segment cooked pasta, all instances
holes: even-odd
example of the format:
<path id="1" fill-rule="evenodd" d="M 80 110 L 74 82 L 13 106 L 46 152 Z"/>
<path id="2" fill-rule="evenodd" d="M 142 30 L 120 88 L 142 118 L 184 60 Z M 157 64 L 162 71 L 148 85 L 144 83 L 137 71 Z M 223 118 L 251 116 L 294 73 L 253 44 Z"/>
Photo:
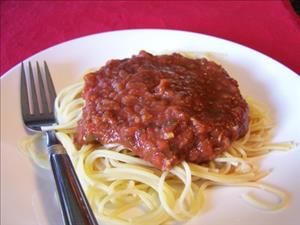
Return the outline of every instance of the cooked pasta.
<path id="1" fill-rule="evenodd" d="M 55 108 L 58 124 L 50 127 L 44 127 L 44 130 L 55 129 L 58 137 L 66 149 L 71 159 L 89 201 L 97 218 L 109 224 L 163 224 L 170 221 L 185 221 L 198 214 L 205 203 L 205 190 L 213 186 L 244 186 L 263 190 L 273 194 L 280 199 L 275 203 L 266 202 L 246 193 L 242 198 L 256 207 L 267 210 L 276 210 L 285 207 L 288 202 L 288 196 L 285 192 L 266 184 L 260 183 L 261 179 L 268 175 L 271 171 L 261 171 L 252 158 L 266 154 L 274 150 L 289 150 L 295 145 L 291 142 L 271 143 L 273 124 L 264 108 L 259 104 L 251 99 L 246 99 L 250 109 L 250 119 L 249 130 L 245 136 L 232 144 L 229 150 L 208 163 L 200 165 L 184 162 L 168 171 L 162 171 L 153 167 L 150 163 L 136 156 L 127 148 L 117 143 L 104 145 L 94 144 L 83 145 L 79 150 L 74 144 L 73 139 L 77 123 L 82 115 L 82 108 L 84 104 L 81 94 L 84 82 L 79 82 L 66 88 L 59 93 L 55 102 Z M 23 148 L 28 149 L 29 152 L 33 152 L 31 143 L 41 136 L 37 136 L 23 143 Z M 46 167 L 42 158 L 34 151 L 31 155 L 35 162 Z"/>

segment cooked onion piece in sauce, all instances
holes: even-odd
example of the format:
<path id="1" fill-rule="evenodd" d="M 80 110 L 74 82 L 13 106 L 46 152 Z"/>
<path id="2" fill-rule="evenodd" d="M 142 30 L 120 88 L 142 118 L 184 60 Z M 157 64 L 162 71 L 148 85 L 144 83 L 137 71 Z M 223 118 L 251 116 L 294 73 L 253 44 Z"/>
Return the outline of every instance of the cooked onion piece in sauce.
<path id="1" fill-rule="evenodd" d="M 281 209 L 287 205 L 288 197 L 285 192 L 266 184 L 258 183 L 259 180 L 268 175 L 271 171 L 261 171 L 251 158 L 262 155 L 274 150 L 288 150 L 294 146 L 293 142 L 271 143 L 273 124 L 264 108 L 256 102 L 250 99 L 244 100 L 239 93 L 237 83 L 218 65 L 205 59 L 196 59 L 197 63 L 209 66 L 205 70 L 218 77 L 210 81 L 224 82 L 224 87 L 219 88 L 222 94 L 212 91 L 217 85 L 209 82 L 198 86 L 192 82 L 199 82 L 195 74 L 190 76 L 192 81 L 173 86 L 174 79 L 184 80 L 172 69 L 165 68 L 166 62 L 175 60 L 180 65 L 181 60 L 191 62 L 177 54 L 170 56 L 161 56 L 163 72 L 151 72 L 152 64 L 161 61 L 142 51 L 139 56 L 130 59 L 109 61 L 101 70 L 86 75 L 85 82 L 80 82 L 63 89 L 57 97 L 55 104 L 58 124 L 44 129 L 56 129 L 58 137 L 66 148 L 97 218 L 110 224 L 143 225 L 163 224 L 173 221 L 186 221 L 200 212 L 205 202 L 205 190 L 213 186 L 245 186 L 264 190 L 275 195 L 279 200 L 271 203 L 249 195 L 244 196 L 245 200 L 256 207 L 269 210 Z M 187 88 L 187 83 L 200 87 L 208 88 L 207 93 L 212 93 L 218 100 L 207 96 L 199 101 L 194 98 L 201 96 L 201 91 Z M 29 149 L 34 160 L 40 163 L 42 157 L 35 157 L 36 153 L 32 152 L 31 141 L 26 141 L 23 147 Z M 136 68 L 124 66 L 132 59 L 137 60 Z M 144 76 L 130 77 L 127 73 L 135 71 Z M 106 75 L 116 71 L 123 74 L 121 78 L 117 75 Z M 192 97 L 178 92 L 185 89 Z M 200 114 L 206 103 L 211 106 Z M 139 128 L 145 130 L 144 136 L 138 132 Z M 179 66 L 176 71 L 187 71 Z M 122 88 L 117 86 L 121 83 L 125 81 Z M 218 106 L 208 103 L 213 100 Z M 221 102 L 226 103 L 226 107 L 221 106 Z M 140 57 L 149 59 L 139 61 Z M 135 96 L 134 102 L 129 96 Z M 233 95 L 232 100 L 226 95 Z M 126 82 L 131 83 L 127 89 Z M 168 144 L 157 144 L 161 141 Z M 172 139 L 180 139 L 180 143 Z M 147 60 L 154 60 L 150 64 Z M 93 97 L 99 100 L 92 101 Z M 139 150 L 140 146 L 146 149 Z M 227 117 L 231 122 L 226 122 Z M 140 63 L 144 66 L 140 69 Z M 126 67 L 129 71 L 123 71 Z M 144 118 L 145 124 L 141 123 Z"/>

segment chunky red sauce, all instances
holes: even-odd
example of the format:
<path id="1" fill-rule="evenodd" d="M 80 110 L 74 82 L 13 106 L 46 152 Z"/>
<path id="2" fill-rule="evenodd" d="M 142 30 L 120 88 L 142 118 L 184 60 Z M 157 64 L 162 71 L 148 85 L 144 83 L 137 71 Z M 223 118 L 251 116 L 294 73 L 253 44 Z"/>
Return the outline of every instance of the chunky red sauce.
<path id="1" fill-rule="evenodd" d="M 97 141 L 102 144 L 113 143 L 119 143 L 131 149 L 135 154 L 163 170 L 168 170 L 183 160 L 196 163 L 204 162 L 212 159 L 222 152 L 227 150 L 233 141 L 245 135 L 248 128 L 248 106 L 239 91 L 237 82 L 231 78 L 221 66 L 204 58 L 198 59 L 189 59 L 178 54 L 154 56 L 142 50 L 139 55 L 127 59 L 110 61 L 97 71 L 85 75 L 85 86 L 82 95 L 85 101 L 85 105 L 83 109 L 83 117 L 79 123 L 75 140 L 78 145 Z"/>

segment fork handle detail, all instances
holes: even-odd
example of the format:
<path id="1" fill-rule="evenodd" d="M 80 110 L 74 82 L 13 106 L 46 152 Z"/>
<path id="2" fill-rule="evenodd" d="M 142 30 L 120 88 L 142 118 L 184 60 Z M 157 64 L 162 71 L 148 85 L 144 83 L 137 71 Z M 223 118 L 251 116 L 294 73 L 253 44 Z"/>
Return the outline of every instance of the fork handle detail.
<path id="1" fill-rule="evenodd" d="M 69 157 L 61 144 L 57 144 L 49 147 L 48 148 L 50 155 L 50 161 L 56 184 L 59 196 L 63 216 L 65 225 L 98 225 L 97 221 L 92 211 L 84 193 Z"/>

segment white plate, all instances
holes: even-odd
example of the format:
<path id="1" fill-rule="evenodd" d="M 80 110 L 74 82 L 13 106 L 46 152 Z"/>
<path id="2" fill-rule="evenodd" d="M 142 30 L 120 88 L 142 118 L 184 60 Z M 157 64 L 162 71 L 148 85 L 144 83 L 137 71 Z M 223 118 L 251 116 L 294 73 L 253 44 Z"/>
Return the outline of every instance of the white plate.
<path id="1" fill-rule="evenodd" d="M 143 49 L 152 52 L 177 51 L 209 53 L 213 59 L 222 64 L 229 73 L 238 80 L 243 94 L 248 95 L 268 105 L 277 123 L 274 141 L 289 140 L 300 142 L 300 77 L 292 71 L 276 61 L 256 51 L 234 43 L 210 36 L 187 32 L 167 30 L 124 30 L 93 35 L 70 41 L 45 50 L 29 58 L 28 60 L 39 61 L 46 60 L 50 67 L 57 91 L 76 81 L 87 69 L 100 67 L 107 59 L 129 57 Z M 17 65 L 5 74 L 1 79 L 1 224 L 6 225 L 22 224 L 35 225 L 51 225 L 62 224 L 60 212 L 54 196 L 54 187 L 51 174 L 34 166 L 30 159 L 18 150 L 17 146 L 26 134 L 23 127 L 20 112 L 19 93 L 20 65 Z M 239 195 L 249 190 L 244 188 L 217 188 L 209 192 L 204 212 L 186 224 L 192 225 L 201 224 L 219 225 L 223 224 L 240 225 L 272 225 L 295 225 L 300 224 L 300 181 L 299 177 L 300 165 L 300 152 L 298 148 L 287 153 L 281 152 L 270 154 L 262 160 L 262 167 L 267 168 L 273 168 L 273 173 L 263 181 L 282 188 L 290 194 L 291 200 L 289 206 L 284 210 L 273 212 L 262 211 L 245 204 Z"/>

